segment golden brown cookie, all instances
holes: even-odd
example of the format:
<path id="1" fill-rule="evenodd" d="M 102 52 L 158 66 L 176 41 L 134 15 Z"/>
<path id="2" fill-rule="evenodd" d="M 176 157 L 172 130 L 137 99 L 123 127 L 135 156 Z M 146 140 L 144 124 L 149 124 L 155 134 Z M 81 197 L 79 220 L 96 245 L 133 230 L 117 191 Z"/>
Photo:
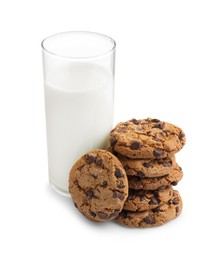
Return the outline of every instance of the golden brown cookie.
<path id="1" fill-rule="evenodd" d="M 122 209 L 125 201 L 128 195 L 128 183 L 126 173 L 118 159 L 108 151 L 96 149 L 89 152 L 84 155 L 75 163 L 70 172 L 69 181 L 69 191 L 75 205 L 83 215 L 85 215 L 88 219 L 99 222 L 105 222 L 118 216 Z"/>
<path id="2" fill-rule="evenodd" d="M 176 164 L 175 156 L 169 157 L 171 158 L 155 159 L 132 159 L 118 154 L 117 157 L 119 159 L 123 166 L 125 170 L 127 175 L 131 176 L 146 177 L 160 177 L 171 173 L 175 171 L 181 171 L 181 169 L 177 163 Z"/>
<path id="3" fill-rule="evenodd" d="M 147 190 L 134 190 L 130 189 L 128 197 L 125 203 L 123 208 L 124 210 L 133 211 L 144 211 L 146 210 L 155 208 L 160 205 L 164 202 L 166 203 L 167 202 L 172 198 L 173 194 L 173 190 L 172 186 L 167 186 L 166 188 L 152 191 L 151 190 L 145 191 Z"/>
<path id="4" fill-rule="evenodd" d="M 184 146 L 185 142 L 185 135 L 183 131 L 178 127 L 172 124 L 155 119 L 148 118 L 140 120 L 133 119 L 119 124 L 110 132 L 110 145 L 112 146 L 113 150 L 121 154 L 130 158 L 155 158 L 153 159 L 170 157 L 177 152 Z"/>
<path id="5" fill-rule="evenodd" d="M 182 210 L 182 200 L 180 196 L 178 191 L 174 191 L 172 199 L 167 202 L 168 203 L 163 203 L 155 208 L 144 211 L 138 212 L 123 210 L 117 218 L 117 221 L 121 224 L 123 224 L 132 227 L 148 227 L 159 226 L 164 224 L 180 215 L 180 214 Z"/>
<path id="6" fill-rule="evenodd" d="M 155 190 L 159 188 L 160 187 L 164 187 L 169 185 L 173 185 L 174 186 L 182 179 L 183 175 L 182 171 L 180 170 L 178 171 L 173 171 L 167 175 L 159 177 L 150 178 L 148 177 L 142 178 L 135 176 L 128 176 L 128 178 L 129 188 L 137 190 L 143 189 L 146 190 Z"/>

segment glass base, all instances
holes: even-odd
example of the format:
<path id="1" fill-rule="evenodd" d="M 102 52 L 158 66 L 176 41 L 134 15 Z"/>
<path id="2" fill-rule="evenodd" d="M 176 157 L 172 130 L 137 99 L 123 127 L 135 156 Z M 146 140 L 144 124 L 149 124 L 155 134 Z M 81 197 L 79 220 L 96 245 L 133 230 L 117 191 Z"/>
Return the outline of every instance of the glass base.
<path id="1" fill-rule="evenodd" d="M 61 195 L 68 197 L 71 197 L 70 193 L 61 189 L 56 186 L 51 182 L 50 183 L 50 184 L 54 191 L 55 191 Z"/>

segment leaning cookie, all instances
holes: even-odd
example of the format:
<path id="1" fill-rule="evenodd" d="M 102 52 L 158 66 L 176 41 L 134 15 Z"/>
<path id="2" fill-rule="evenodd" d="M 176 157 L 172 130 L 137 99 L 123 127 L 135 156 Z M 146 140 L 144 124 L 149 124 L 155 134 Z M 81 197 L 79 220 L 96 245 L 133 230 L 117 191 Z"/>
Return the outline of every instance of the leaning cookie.
<path id="1" fill-rule="evenodd" d="M 80 158 L 71 169 L 69 179 L 69 191 L 75 205 L 83 215 L 85 215 L 88 219 L 99 222 L 104 222 L 116 218 L 121 211 L 128 194 L 128 183 L 126 173 L 118 159 L 108 151 L 96 149 L 89 152 Z"/>
<path id="2" fill-rule="evenodd" d="M 148 119 L 139 120 L 133 119 L 129 121 L 117 124 L 117 126 L 111 131 L 110 136 L 110 144 L 113 150 L 121 154 L 130 158 L 139 158 L 143 159 L 148 158 L 165 158 L 171 156 L 177 152 L 184 146 L 185 142 L 185 135 L 183 131 L 178 127 L 172 124 L 155 119 L 147 118 Z"/>
<path id="3" fill-rule="evenodd" d="M 131 176 L 146 177 L 160 177 L 169 174 L 174 171 L 181 171 L 181 170 L 180 166 L 176 163 L 175 156 L 169 157 L 171 158 L 155 159 L 131 159 L 127 157 L 117 154 L 117 158 L 119 159 L 123 166 L 125 170 L 127 175 Z"/>
<path id="4" fill-rule="evenodd" d="M 175 186 L 181 180 L 183 176 L 183 174 L 181 170 L 177 171 L 173 171 L 167 175 L 164 176 L 151 178 L 147 177 L 143 178 L 135 176 L 128 176 L 128 178 L 129 188 L 137 190 L 143 189 L 146 190 L 155 190 L 161 187 L 165 187 L 166 186 L 171 185 Z"/>
<path id="5" fill-rule="evenodd" d="M 144 211 L 138 212 L 123 210 L 119 216 L 117 217 L 117 221 L 121 224 L 123 224 L 132 227 L 148 227 L 159 226 L 164 224 L 173 219 L 174 219 L 179 216 L 182 210 L 182 200 L 180 196 L 178 191 L 174 191 L 172 199 L 168 202 L 158 206 L 155 208 Z"/>
<path id="6" fill-rule="evenodd" d="M 173 190 L 172 186 L 168 186 L 162 189 L 151 191 L 152 190 L 145 191 L 147 190 L 134 190 L 130 189 L 128 197 L 125 203 L 123 208 L 124 210 L 133 211 L 143 211 L 155 208 L 159 206 L 163 203 L 167 202 L 172 198 L 173 194 Z"/>

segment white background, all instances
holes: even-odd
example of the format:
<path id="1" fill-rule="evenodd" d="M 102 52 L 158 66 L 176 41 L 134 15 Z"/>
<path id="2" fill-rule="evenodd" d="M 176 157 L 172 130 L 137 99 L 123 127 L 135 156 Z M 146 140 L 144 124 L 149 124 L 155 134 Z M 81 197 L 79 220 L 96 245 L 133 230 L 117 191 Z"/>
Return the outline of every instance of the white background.
<path id="1" fill-rule="evenodd" d="M 191 259 L 205 257 L 209 259 L 222 259 L 221 240 L 222 224 L 221 202 L 222 160 L 221 88 L 222 82 L 222 1 L 178 1 L 165 1 L 78 0 L 1 1 L 0 12 L 0 171 L 0 259 L 97 259 Z M 187 144 L 177 157 L 178 161 L 184 172 L 184 178 L 177 186 L 184 200 L 184 210 L 179 218 L 161 227 L 146 229 L 129 229 L 112 222 L 103 224 L 91 223 L 79 214 L 72 204 L 71 200 L 55 193 L 48 184 L 44 105 L 42 67 L 40 42 L 45 37 L 54 33 L 72 30 L 88 30 L 107 34 L 117 41 L 115 123 L 132 118 L 156 117 L 176 124 L 183 128 L 187 136 Z"/>

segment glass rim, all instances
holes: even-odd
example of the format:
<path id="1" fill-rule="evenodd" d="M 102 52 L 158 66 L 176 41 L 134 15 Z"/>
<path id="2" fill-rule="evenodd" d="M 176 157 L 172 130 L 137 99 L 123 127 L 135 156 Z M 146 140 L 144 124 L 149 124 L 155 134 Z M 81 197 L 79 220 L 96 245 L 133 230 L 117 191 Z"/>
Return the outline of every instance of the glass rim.
<path id="1" fill-rule="evenodd" d="M 115 51 L 116 47 L 116 42 L 110 37 L 104 34 L 90 31 L 65 31 L 67 32 L 62 32 L 53 34 L 43 39 L 41 43 L 42 50 L 49 54 L 50 54 L 57 57 L 69 59 L 76 59 L 74 60 L 81 59 L 81 60 L 88 59 L 93 59 L 101 57 L 106 55 Z M 110 40 L 112 44 L 112 47 L 106 51 L 96 55 L 86 56 L 71 56 L 61 55 L 51 51 L 47 49 L 44 45 L 47 40 L 56 36 L 62 35 L 64 34 L 68 34 L 71 33 L 78 33 L 96 35 L 101 37 L 101 36 L 105 38 Z"/>

